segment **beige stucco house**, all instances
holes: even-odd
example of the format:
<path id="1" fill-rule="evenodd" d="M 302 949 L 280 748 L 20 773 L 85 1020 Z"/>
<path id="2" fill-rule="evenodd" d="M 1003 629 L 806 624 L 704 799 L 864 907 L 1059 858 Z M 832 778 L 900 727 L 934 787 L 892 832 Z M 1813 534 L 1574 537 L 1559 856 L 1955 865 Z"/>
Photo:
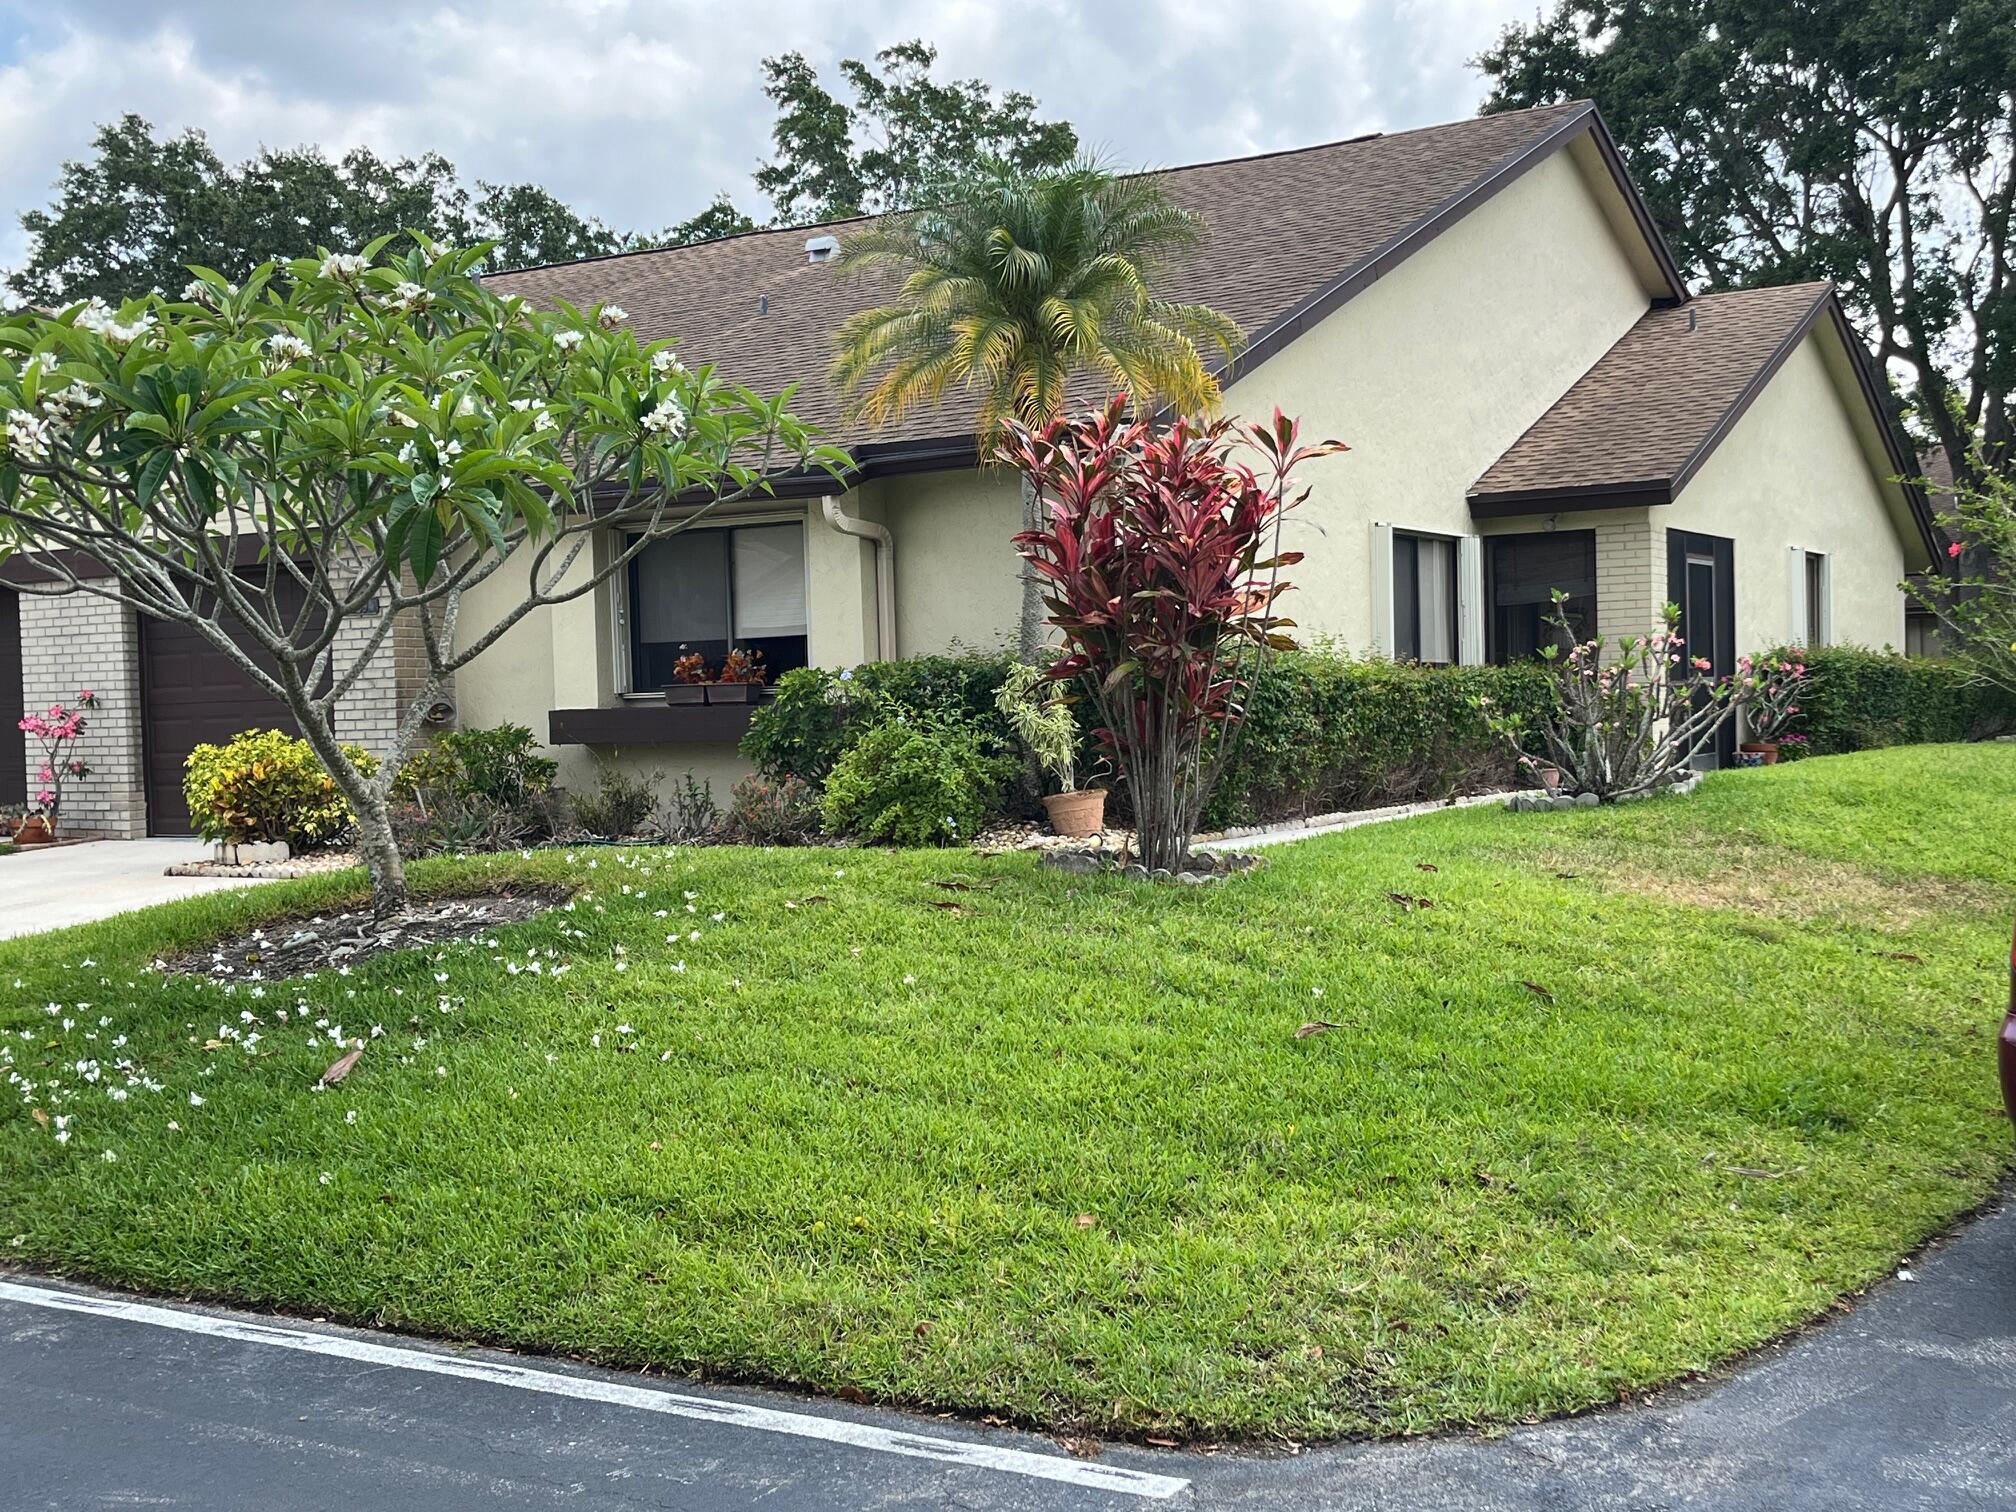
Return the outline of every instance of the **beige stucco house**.
<path id="1" fill-rule="evenodd" d="M 1827 284 L 1692 297 L 1683 284 L 1594 107 L 1584 102 L 1166 172 L 1166 189 L 1205 219 L 1210 237 L 1163 281 L 1170 296 L 1207 302 L 1241 321 L 1251 345 L 1223 375 L 1227 411 L 1262 417 L 1277 406 L 1352 449 L 1307 470 L 1313 497 L 1286 529 L 1303 551 L 1291 611 L 1304 633 L 1358 653 L 1472 664 L 1531 654 L 1551 588 L 1566 590 L 1579 623 L 1610 635 L 1646 630 L 1667 600 L 1681 604 L 1690 643 L 1726 669 L 1738 654 L 1790 641 L 1904 644 L 1904 575 L 1933 565 L 1933 526 L 1867 359 Z M 550 741 L 570 780 L 583 780 L 597 754 L 727 784 L 744 768 L 734 752 L 748 709 L 667 705 L 661 693 L 677 650 L 758 646 L 774 669 L 1005 645 L 1018 610 L 1018 480 L 976 467 L 969 409 L 953 401 L 878 432 L 850 426 L 827 376 L 835 327 L 886 289 L 837 277 L 826 261 L 845 225 L 780 230 L 500 275 L 492 285 L 532 300 L 621 305 L 642 338 L 680 337 L 682 354 L 765 393 L 798 384 L 793 408 L 847 448 L 857 464 L 847 479 L 785 479 L 774 497 L 655 546 L 597 592 L 525 620 L 461 675 L 452 700 L 462 725 L 520 721 Z"/>

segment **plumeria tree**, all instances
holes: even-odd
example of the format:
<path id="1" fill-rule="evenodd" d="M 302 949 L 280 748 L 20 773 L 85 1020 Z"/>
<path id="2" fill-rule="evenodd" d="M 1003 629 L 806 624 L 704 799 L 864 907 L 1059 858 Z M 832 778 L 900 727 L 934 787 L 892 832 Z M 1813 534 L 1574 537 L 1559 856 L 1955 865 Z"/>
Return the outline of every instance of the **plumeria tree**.
<path id="1" fill-rule="evenodd" d="M 1278 549 L 1281 518 L 1307 498 L 1291 477 L 1305 461 L 1346 450 L 1340 441 L 1303 446 L 1297 423 L 1277 411 L 1269 423 L 1183 420 L 1166 427 L 1126 420 L 1130 398 L 1121 393 L 1088 417 L 1054 421 L 1035 432 L 1011 419 L 995 454 L 1033 480 L 1044 525 L 1017 535 L 1015 545 L 1043 585 L 1050 622 L 1063 636 L 1065 654 L 1049 670 L 1055 680 L 1075 680 L 1100 716 L 1093 736 L 1114 759 L 1132 800 L 1140 862 L 1151 869 L 1179 870 L 1209 796 L 1233 751 L 1254 679 L 1271 650 L 1293 646 L 1274 603 L 1290 586 L 1279 574 L 1302 554 Z M 1261 466 L 1240 460 L 1250 450 Z"/>
<path id="2" fill-rule="evenodd" d="M 27 590 L 96 594 L 192 629 L 286 707 L 352 807 L 381 916 L 404 906 L 407 886 L 387 814 L 389 789 L 448 679 L 535 610 L 589 594 L 653 541 L 696 524 L 729 502 L 768 490 L 780 472 L 841 464 L 788 413 L 788 394 L 768 398 L 678 361 L 669 343 L 638 341 L 618 307 L 537 309 L 486 289 L 475 275 L 486 249 L 444 250 L 424 242 L 387 261 L 384 246 L 259 267 L 241 286 L 200 268 L 176 301 L 153 295 L 115 309 L 93 302 L 0 322 L 0 553 L 33 552 L 55 580 Z M 374 775 L 359 769 L 336 735 L 337 710 L 404 620 L 416 627 L 426 670 Z M 472 620 L 472 593 L 492 581 L 481 620 Z"/>
<path id="3" fill-rule="evenodd" d="M 1678 777 L 1736 713 L 1755 698 L 1759 686 L 1751 657 L 1740 657 L 1736 677 L 1714 677 L 1709 659 L 1688 652 L 1678 630 L 1680 611 L 1674 604 L 1663 606 L 1661 628 L 1645 635 L 1577 640 L 1566 614 L 1566 594 L 1556 590 L 1552 620 L 1568 649 L 1552 643 L 1540 652 L 1556 666 L 1554 707 L 1535 730 L 1482 696 L 1476 701 L 1489 728 L 1507 743 L 1520 765 L 1530 771 L 1558 769 L 1561 789 L 1571 795 L 1591 794 L 1604 803 L 1642 795 Z"/>

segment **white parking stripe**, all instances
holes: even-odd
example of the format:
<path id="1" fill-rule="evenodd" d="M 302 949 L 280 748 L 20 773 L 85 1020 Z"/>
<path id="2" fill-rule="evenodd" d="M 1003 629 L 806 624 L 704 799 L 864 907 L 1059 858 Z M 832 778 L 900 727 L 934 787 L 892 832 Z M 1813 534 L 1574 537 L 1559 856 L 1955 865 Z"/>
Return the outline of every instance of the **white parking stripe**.
<path id="1" fill-rule="evenodd" d="M 973 1467 L 1153 1499 L 1168 1499 L 1188 1488 L 1189 1480 L 1004 1447 L 893 1430 L 855 1422 L 687 1395 L 474 1358 L 456 1357 L 287 1327 L 0 1281 L 0 1299 L 37 1307 L 107 1317 L 191 1333 L 475 1381 L 840 1444 L 871 1451 Z"/>

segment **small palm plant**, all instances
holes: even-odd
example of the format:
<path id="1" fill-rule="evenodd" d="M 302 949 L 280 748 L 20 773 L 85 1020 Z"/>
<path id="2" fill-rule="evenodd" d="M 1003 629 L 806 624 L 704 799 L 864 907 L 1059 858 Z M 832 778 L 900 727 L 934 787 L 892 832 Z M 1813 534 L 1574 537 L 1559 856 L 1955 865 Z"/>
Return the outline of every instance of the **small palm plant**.
<path id="1" fill-rule="evenodd" d="M 893 302 L 856 313 L 840 327 L 834 373 L 858 421 L 887 424 L 959 387 L 977 395 L 975 428 L 984 457 L 1009 421 L 1037 431 L 1063 413 L 1072 381 L 1090 376 L 1111 392 L 1130 392 L 1145 410 L 1161 404 L 1187 414 L 1215 410 L 1220 394 L 1209 356 L 1232 357 L 1245 339 L 1236 321 L 1204 305 L 1166 300 L 1153 291 L 1171 256 L 1202 239 L 1202 220 L 1174 204 L 1152 177 L 1117 174 L 1085 160 L 1060 170 L 1030 175 L 993 164 L 940 205 L 883 219 L 843 242 L 836 264 L 843 273 L 894 269 L 903 279 Z M 1037 660 L 1042 604 L 1034 578 L 1025 574 L 1019 640 L 1021 660 Z M 1041 529 L 1035 490 L 1024 477 L 1024 530 Z"/>

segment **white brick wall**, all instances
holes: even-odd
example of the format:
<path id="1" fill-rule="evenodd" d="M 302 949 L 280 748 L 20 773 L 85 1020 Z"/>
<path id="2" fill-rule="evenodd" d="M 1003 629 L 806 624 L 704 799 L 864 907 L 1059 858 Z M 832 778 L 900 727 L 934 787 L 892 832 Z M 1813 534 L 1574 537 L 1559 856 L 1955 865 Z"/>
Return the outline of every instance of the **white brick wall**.
<path id="1" fill-rule="evenodd" d="M 137 626 L 132 611 L 96 595 L 73 593 L 54 598 L 25 592 L 20 598 L 24 704 L 31 712 L 71 703 L 85 688 L 98 694 L 101 706 L 90 715 L 76 754 L 92 768 L 88 776 L 68 781 L 58 827 L 63 834 L 134 838 L 145 835 Z M 28 746 L 30 798 L 38 788 L 39 750 L 31 737 L 21 736 Z"/>
<path id="2" fill-rule="evenodd" d="M 1658 626 L 1658 611 L 1665 598 L 1664 528 L 1642 521 L 1596 525 L 1598 631 L 1613 643 L 1622 637 L 1647 634 Z"/>

